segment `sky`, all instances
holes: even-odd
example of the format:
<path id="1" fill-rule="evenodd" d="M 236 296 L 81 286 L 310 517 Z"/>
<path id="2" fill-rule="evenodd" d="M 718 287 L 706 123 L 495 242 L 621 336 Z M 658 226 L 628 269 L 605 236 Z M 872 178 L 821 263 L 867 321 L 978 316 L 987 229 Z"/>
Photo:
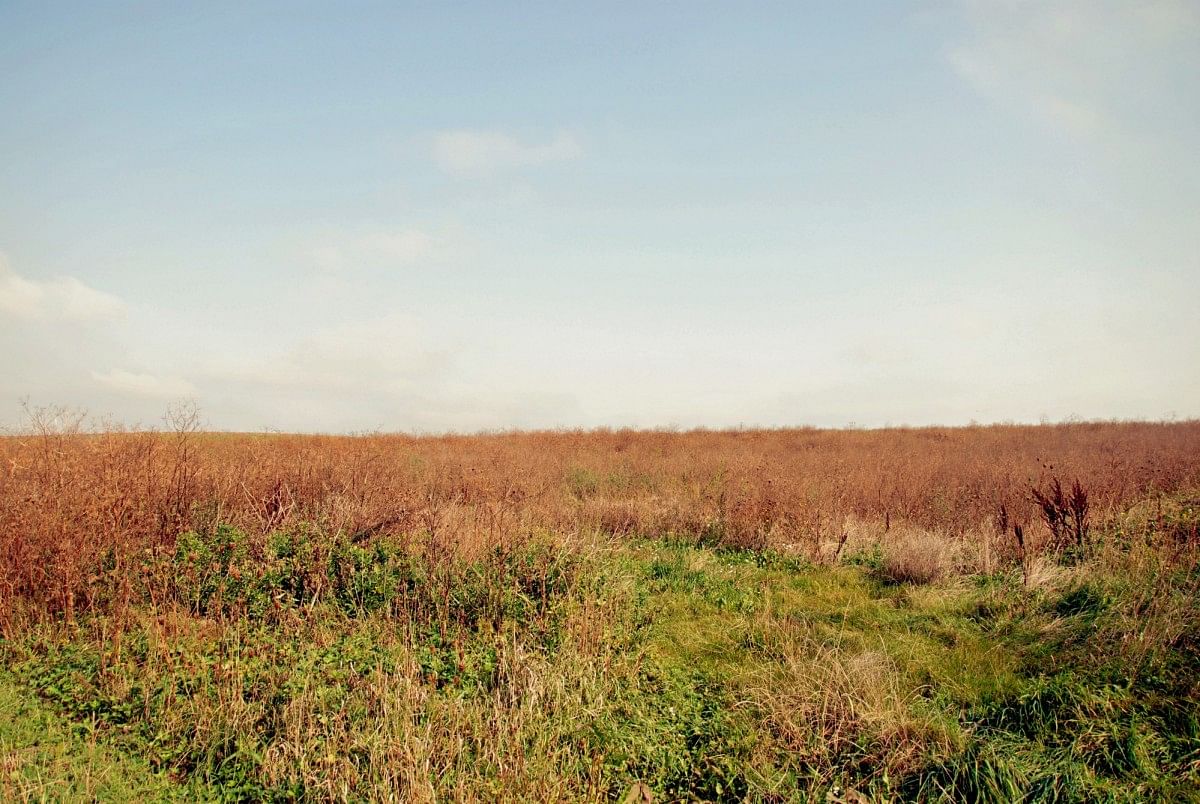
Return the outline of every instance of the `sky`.
<path id="1" fill-rule="evenodd" d="M 158 426 L 169 407 L 190 399 L 212 429 L 342 432 L 582 427 L 869 426 L 1107 418 L 1195 418 L 1200 408 L 1200 0 L 707 3 L 0 3 L 0 424 L 19 427 L 22 404 L 72 406 L 126 425 Z"/>

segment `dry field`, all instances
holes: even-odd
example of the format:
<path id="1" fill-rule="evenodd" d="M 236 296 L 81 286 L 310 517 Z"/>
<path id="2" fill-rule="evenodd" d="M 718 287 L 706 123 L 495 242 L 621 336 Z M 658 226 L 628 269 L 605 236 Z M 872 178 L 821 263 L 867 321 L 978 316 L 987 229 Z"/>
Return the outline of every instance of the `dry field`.
<path id="1" fill-rule="evenodd" d="M 1200 423 L 1109 423 L 870 430 L 614 431 L 509 433 L 463 436 L 225 434 L 201 432 L 194 412 L 177 410 L 159 433 L 90 426 L 69 410 L 32 410 L 25 430 L 0 440 L 0 722 L 0 792 L 24 799 L 425 800 L 1015 800 L 1175 799 L 1200 796 L 1200 728 L 1197 724 Z"/>

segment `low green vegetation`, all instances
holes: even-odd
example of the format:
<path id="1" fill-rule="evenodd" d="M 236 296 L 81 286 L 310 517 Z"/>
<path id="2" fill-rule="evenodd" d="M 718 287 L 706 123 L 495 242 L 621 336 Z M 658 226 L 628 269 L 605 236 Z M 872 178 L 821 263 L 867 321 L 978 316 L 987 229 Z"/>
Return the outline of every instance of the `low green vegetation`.
<path id="1" fill-rule="evenodd" d="M 6 798 L 38 800 L 536 800 L 891 801 L 1200 801 L 1200 575 L 1194 543 L 1197 505 L 1178 500 L 1164 513 L 1135 512 L 1106 529 L 1089 555 L 981 575 L 945 574 L 931 582 L 898 581 L 878 549 L 823 567 L 773 551 L 737 551 L 666 539 L 557 539 L 549 534 L 469 558 L 397 541 L 363 543 L 305 528 L 256 540 L 224 526 L 186 534 L 170 554 L 146 558 L 141 589 L 111 589 L 110 616 L 35 624 L 0 643 L 5 668 L 0 687 L 0 790 Z M 580 494 L 602 481 L 580 476 Z"/>
<path id="2" fill-rule="evenodd" d="M 202 790 L 197 786 L 187 791 L 162 774 L 154 773 L 145 760 L 100 743 L 87 721 L 71 722 L 9 680 L 0 682 L 0 797 L 4 800 L 53 801 L 181 801 L 215 797 L 215 792 Z"/>

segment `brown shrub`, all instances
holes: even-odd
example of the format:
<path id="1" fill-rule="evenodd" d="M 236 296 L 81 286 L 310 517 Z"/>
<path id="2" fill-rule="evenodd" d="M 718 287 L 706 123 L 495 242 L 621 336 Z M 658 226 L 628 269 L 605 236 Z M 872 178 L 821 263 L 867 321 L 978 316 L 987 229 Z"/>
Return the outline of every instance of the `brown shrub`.
<path id="1" fill-rule="evenodd" d="M 1112 423 L 836 431 L 808 429 L 669 432 L 581 431 L 427 436 L 390 435 L 340 436 L 202 433 L 184 410 L 164 433 L 87 427 L 83 416 L 60 410 L 33 410 L 25 433 L 0 439 L 0 626 L 23 616 L 64 615 L 120 604 L 146 555 L 171 551 L 180 531 L 226 523 L 258 535 L 307 523 L 363 543 L 387 534 L 466 554 L 522 540 L 535 532 L 673 535 L 750 548 L 783 546 L 821 557 L 823 545 L 839 543 L 847 521 L 859 522 L 864 532 L 898 534 L 912 529 L 977 541 L 1002 504 L 1014 522 L 1036 523 L 1040 512 L 1029 491 L 1049 468 L 1058 476 L 1076 478 L 1087 493 L 1086 516 L 1072 521 L 1073 533 L 1152 493 L 1200 485 L 1200 423 Z M 905 551 L 894 545 L 889 558 L 897 578 L 933 578 L 947 566 L 936 545 L 918 540 Z M 1050 541 L 1044 523 L 1030 541 Z"/>

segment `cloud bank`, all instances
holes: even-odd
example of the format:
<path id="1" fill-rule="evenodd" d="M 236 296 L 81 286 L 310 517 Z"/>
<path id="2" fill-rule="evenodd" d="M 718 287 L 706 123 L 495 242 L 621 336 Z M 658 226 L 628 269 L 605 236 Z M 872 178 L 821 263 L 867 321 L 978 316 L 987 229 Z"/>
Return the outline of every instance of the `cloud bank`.
<path id="1" fill-rule="evenodd" d="M 17 274 L 10 266 L 4 255 L 0 253 L 0 315 L 22 320 L 41 321 L 63 320 L 80 322 L 120 318 L 126 311 L 126 305 L 115 296 L 90 287 L 74 277 L 61 277 L 45 280 L 30 279 Z"/>

